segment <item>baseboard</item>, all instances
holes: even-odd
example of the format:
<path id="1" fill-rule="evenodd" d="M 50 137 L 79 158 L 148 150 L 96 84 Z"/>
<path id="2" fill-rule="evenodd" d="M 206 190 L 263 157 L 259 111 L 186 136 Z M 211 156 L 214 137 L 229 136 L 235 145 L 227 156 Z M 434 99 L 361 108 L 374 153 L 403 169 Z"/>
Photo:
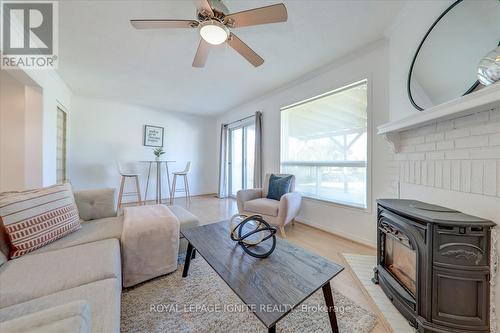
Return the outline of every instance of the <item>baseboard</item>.
<path id="1" fill-rule="evenodd" d="M 209 193 L 203 193 L 192 195 L 191 194 L 191 198 L 197 197 L 210 196 L 216 196 L 216 193 L 212 193 L 213 192 Z M 186 195 L 182 194 L 184 195 L 177 195 L 176 194 L 175 199 L 182 198 L 186 198 Z M 169 200 L 169 196 L 168 198 L 164 198 L 163 200 Z M 150 200 L 155 200 L 154 198 Z M 149 199 L 148 201 L 150 201 Z"/>
<path id="2" fill-rule="evenodd" d="M 193 195 L 191 195 L 191 198 L 197 197 L 208 196 L 216 196 L 216 193 L 211 192 L 209 193 L 205 193 Z M 139 202 L 132 200 L 128 201 L 124 201 L 121 203 L 126 204 L 136 204 Z M 155 196 L 151 198 L 146 199 L 148 200 L 144 200 L 142 201 L 151 202 L 155 202 L 156 200 Z M 187 196 L 183 195 L 181 196 L 177 195 L 176 194 L 175 199 L 183 199 Z M 169 195 L 168 197 L 164 197 L 163 196 L 162 201 L 169 201 L 170 199 Z"/>
<path id="3" fill-rule="evenodd" d="M 327 227 L 302 218 L 296 218 L 295 221 L 312 227 L 339 237 L 343 238 L 347 240 L 352 241 L 371 248 L 376 249 L 376 245 L 372 241 L 343 232 L 331 227 Z"/>

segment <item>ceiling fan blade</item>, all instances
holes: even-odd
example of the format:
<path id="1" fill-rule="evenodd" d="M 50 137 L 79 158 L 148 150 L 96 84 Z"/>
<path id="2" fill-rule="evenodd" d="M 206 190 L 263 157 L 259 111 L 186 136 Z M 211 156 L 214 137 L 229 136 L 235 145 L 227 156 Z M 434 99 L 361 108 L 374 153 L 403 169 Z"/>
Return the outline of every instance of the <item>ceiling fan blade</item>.
<path id="1" fill-rule="evenodd" d="M 231 33 L 227 41 L 228 44 L 248 61 L 254 66 L 257 67 L 264 63 L 264 59 L 262 58 L 247 45 L 242 41 L 235 35 Z"/>
<path id="2" fill-rule="evenodd" d="M 198 11 L 198 12 L 202 13 L 204 12 L 209 15 L 207 16 L 213 17 L 214 15 L 213 11 L 208 1 L 209 0 L 192 0 Z"/>
<path id="3" fill-rule="evenodd" d="M 283 22 L 287 21 L 287 11 L 285 5 L 281 3 L 264 7 L 257 8 L 230 14 L 226 16 L 226 20 L 233 20 L 231 26 L 235 28 L 249 26 L 272 23 Z"/>
<path id="4" fill-rule="evenodd" d="M 139 20 L 131 20 L 131 25 L 137 29 L 153 29 L 174 28 L 192 28 L 197 27 L 199 23 L 194 20 L 181 20 L 159 19 L 143 19 Z"/>
<path id="5" fill-rule="evenodd" d="M 193 67 L 197 67 L 199 68 L 204 67 L 205 64 L 210 50 L 210 44 L 209 44 L 203 39 L 201 39 L 192 65 Z"/>

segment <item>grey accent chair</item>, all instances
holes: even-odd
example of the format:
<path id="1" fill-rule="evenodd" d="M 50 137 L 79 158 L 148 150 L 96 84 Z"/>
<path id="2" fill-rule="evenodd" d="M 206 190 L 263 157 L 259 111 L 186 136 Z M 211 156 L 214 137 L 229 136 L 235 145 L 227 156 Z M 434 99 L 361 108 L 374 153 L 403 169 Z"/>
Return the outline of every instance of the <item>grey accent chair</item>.
<path id="1" fill-rule="evenodd" d="M 295 177 L 293 174 L 290 188 L 290 192 L 283 195 L 279 200 L 267 199 L 269 184 L 270 172 L 265 177 L 263 188 L 241 190 L 237 192 L 237 200 L 238 210 L 240 214 L 251 215 L 257 214 L 263 216 L 264 219 L 271 224 L 278 227 L 283 238 L 286 238 L 284 226 L 291 222 L 293 223 L 295 218 L 298 214 L 300 209 L 302 198 L 301 194 L 295 191 Z M 275 174 L 278 176 L 288 176 L 288 174 Z"/>

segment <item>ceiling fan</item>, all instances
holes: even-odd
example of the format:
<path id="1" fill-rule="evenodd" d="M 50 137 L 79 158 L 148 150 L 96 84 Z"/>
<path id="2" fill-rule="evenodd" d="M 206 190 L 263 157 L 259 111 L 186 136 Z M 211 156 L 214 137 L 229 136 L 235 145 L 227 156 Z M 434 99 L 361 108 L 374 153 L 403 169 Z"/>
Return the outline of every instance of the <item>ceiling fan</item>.
<path id="1" fill-rule="evenodd" d="M 227 8 L 222 2 L 222 0 L 192 0 L 197 8 L 197 20 L 150 19 L 134 19 L 130 21 L 133 27 L 137 29 L 191 28 L 197 28 L 201 37 L 200 41 L 192 66 L 195 67 L 204 67 L 211 46 L 219 45 L 225 42 L 254 66 L 257 67 L 263 64 L 264 60 L 255 52 L 235 35 L 230 29 L 235 28 L 287 21 L 287 10 L 283 3 L 247 10 L 230 14 Z"/>

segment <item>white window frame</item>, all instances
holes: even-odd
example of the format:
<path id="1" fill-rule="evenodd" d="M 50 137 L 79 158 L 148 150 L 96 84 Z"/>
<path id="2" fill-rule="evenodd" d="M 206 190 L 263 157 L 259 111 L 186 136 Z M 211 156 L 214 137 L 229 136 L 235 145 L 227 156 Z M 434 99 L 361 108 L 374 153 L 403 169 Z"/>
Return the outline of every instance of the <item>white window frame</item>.
<path id="1" fill-rule="evenodd" d="M 373 111 L 372 75 L 369 73 L 347 81 L 344 81 L 340 84 L 336 85 L 324 93 L 319 94 L 309 98 L 303 99 L 280 108 L 280 113 L 279 158 L 280 172 L 283 172 L 282 167 L 283 165 L 281 160 L 282 156 L 281 152 L 283 147 L 281 128 L 282 113 L 281 112 L 295 106 L 309 102 L 344 90 L 365 82 L 367 86 L 367 156 L 366 163 L 362 161 L 358 162 L 366 166 L 366 206 L 362 206 L 354 204 L 303 195 L 304 200 L 309 201 L 328 204 L 329 205 L 360 211 L 370 214 L 372 211 L 373 206 L 372 201 L 372 154 L 373 140 L 372 119 Z M 329 162 L 324 166 L 358 166 L 356 165 L 347 165 L 341 161 L 336 162 Z M 310 162 L 316 165 L 323 163 L 317 162 Z"/>

